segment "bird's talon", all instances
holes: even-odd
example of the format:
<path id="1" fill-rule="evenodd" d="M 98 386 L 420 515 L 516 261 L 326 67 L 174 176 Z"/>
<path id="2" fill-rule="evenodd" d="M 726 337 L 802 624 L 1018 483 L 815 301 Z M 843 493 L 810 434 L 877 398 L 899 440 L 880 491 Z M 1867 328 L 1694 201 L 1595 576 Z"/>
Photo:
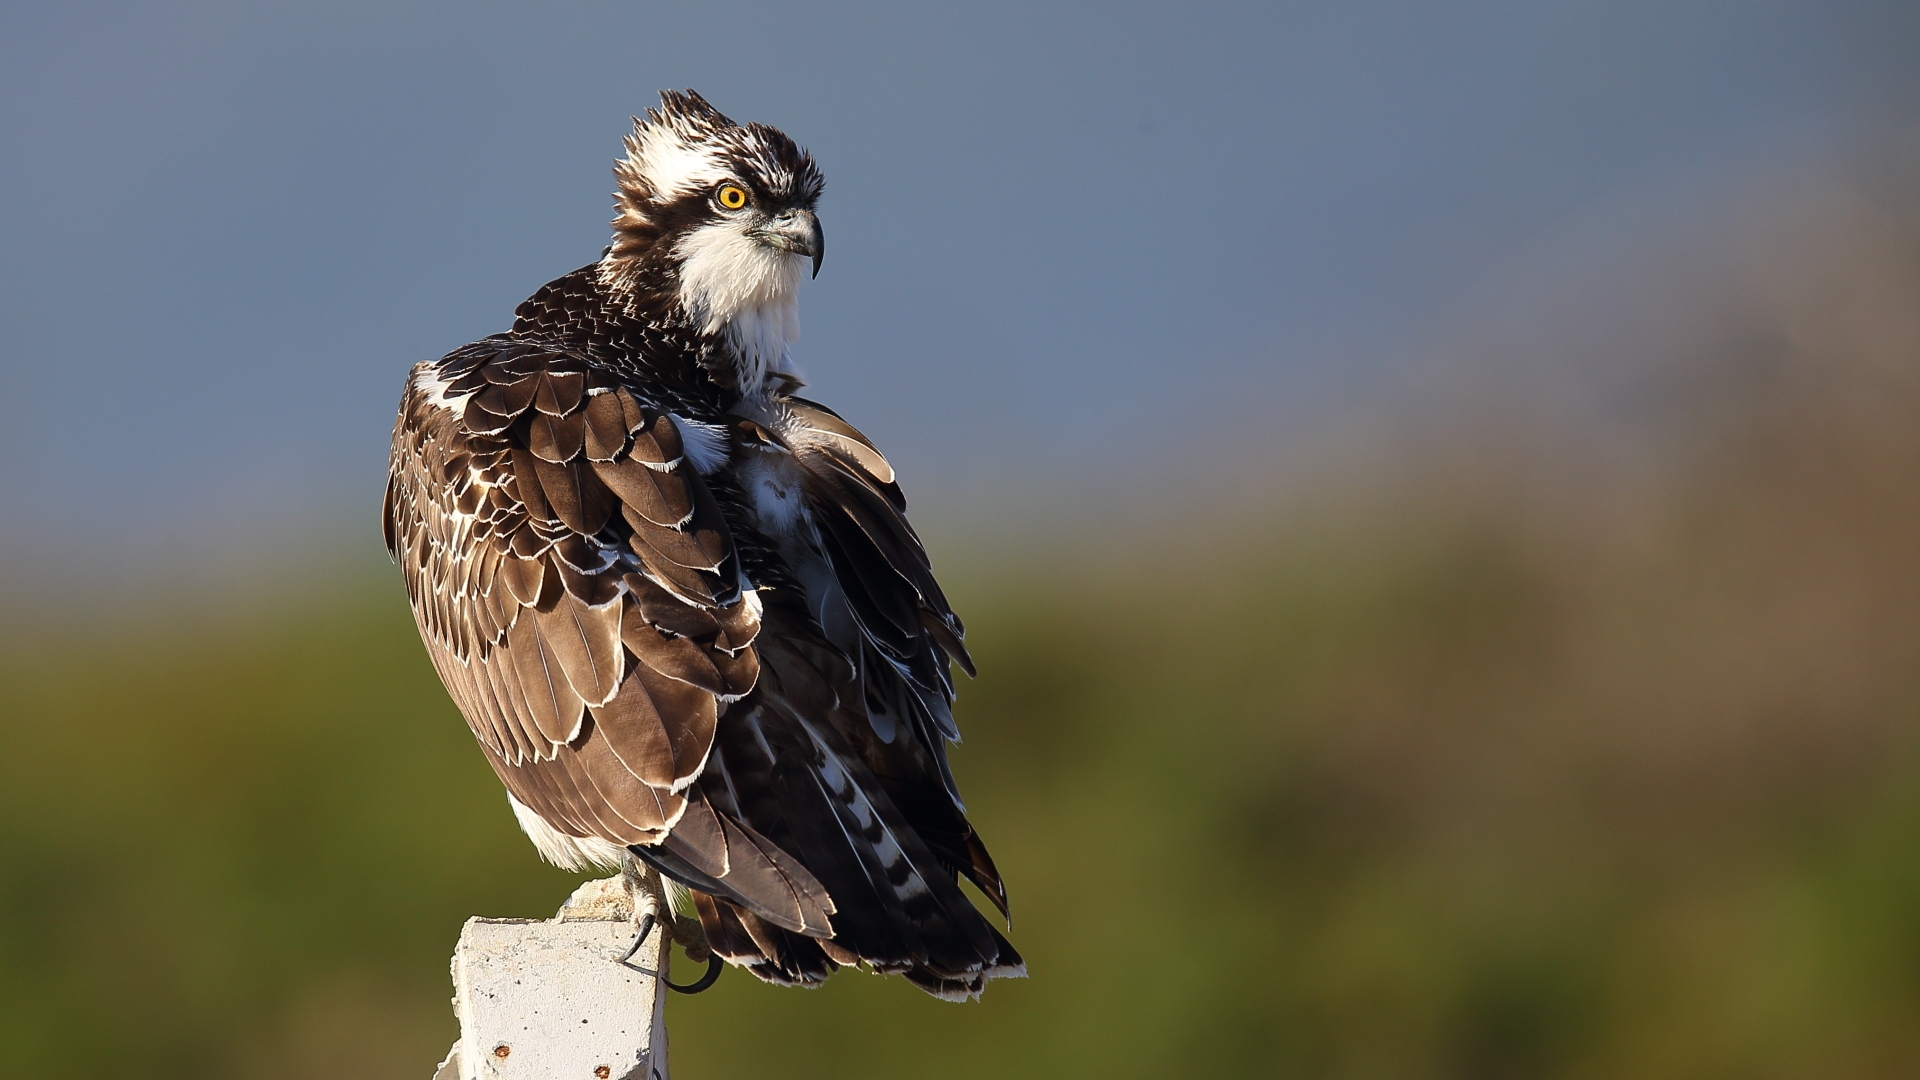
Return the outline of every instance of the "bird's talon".
<path id="1" fill-rule="evenodd" d="M 694 983 L 683 986 L 672 982 L 662 977 L 663 984 L 672 990 L 685 995 L 698 994 L 712 987 L 720 976 L 725 966 L 724 962 L 717 953 L 710 953 L 708 959 L 708 969 L 704 975 Z"/>
<path id="2" fill-rule="evenodd" d="M 649 912 L 642 917 L 637 931 L 630 946 L 617 962 L 623 965 L 632 966 L 627 963 L 641 948 L 650 934 L 655 923 L 655 916 Z"/>

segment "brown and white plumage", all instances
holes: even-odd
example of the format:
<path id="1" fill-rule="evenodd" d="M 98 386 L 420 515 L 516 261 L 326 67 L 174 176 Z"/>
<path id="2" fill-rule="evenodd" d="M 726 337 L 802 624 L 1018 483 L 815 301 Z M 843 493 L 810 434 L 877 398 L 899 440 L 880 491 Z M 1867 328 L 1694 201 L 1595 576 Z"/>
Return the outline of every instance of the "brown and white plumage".
<path id="1" fill-rule="evenodd" d="M 1020 957 L 957 887 L 964 874 L 1005 913 L 1005 887 L 964 815 L 944 754 L 953 728 L 950 660 L 971 670 L 960 623 L 940 591 L 886 459 L 861 433 L 825 407 L 803 398 L 785 347 L 795 334 L 794 292 L 809 258 L 818 270 L 820 177 L 810 157 L 777 130 L 731 122 L 689 91 L 638 120 L 619 167 L 615 242 L 600 261 L 548 284 L 519 308 L 513 328 L 413 369 L 394 432 L 384 523 L 430 657 L 542 855 L 563 865 L 609 864 L 628 850 L 690 889 L 714 950 L 767 980 L 812 986 L 848 963 L 901 974 L 942 998 L 976 996 L 989 978 L 1024 973 Z"/>

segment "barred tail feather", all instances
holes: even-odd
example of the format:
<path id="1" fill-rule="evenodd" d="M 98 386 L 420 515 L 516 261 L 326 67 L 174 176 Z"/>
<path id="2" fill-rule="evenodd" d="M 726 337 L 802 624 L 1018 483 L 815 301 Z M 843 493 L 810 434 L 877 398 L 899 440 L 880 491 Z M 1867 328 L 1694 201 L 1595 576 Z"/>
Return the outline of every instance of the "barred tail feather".
<path id="1" fill-rule="evenodd" d="M 935 996 L 958 1001 L 978 995 L 990 978 L 1024 975 L 1023 960 L 957 887 L 956 867 L 938 856 L 895 806 L 866 764 L 846 747 L 832 726 L 757 694 L 728 715 L 699 789 L 722 825 L 758 837 L 806 868 L 831 900 L 831 927 L 797 926 L 736 881 L 738 870 L 722 876 L 703 871 L 675 841 L 681 829 L 659 846 L 634 848 L 639 856 L 693 889 L 709 942 L 720 956 L 771 982 L 815 986 L 843 964 L 900 974 Z"/>

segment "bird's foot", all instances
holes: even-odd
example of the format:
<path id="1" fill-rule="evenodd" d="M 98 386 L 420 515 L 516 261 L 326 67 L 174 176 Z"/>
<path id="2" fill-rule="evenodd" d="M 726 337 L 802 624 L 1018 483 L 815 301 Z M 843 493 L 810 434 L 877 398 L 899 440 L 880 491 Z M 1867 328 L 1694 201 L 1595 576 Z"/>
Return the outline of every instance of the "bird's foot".
<path id="1" fill-rule="evenodd" d="M 623 860 L 623 878 L 627 881 L 637 919 L 636 933 L 629 947 L 617 962 L 638 972 L 657 978 L 670 990 L 689 995 L 702 992 L 714 985 L 724 968 L 724 961 L 708 947 L 704 933 L 696 920 L 679 916 L 673 909 L 665 883 L 653 869 L 629 857 Z M 707 970 L 699 980 L 685 985 L 674 983 L 665 974 L 667 951 L 676 939 L 690 959 L 707 961 Z M 663 926 L 661 971 L 650 970 L 631 962 L 643 947 L 657 925 Z"/>

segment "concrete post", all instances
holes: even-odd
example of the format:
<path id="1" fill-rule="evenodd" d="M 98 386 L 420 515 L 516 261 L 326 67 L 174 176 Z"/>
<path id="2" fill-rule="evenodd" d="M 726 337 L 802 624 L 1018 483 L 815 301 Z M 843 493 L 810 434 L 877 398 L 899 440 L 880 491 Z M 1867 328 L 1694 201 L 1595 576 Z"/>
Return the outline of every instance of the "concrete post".
<path id="1" fill-rule="evenodd" d="M 468 919 L 453 957 L 454 1007 L 460 1023 L 460 1038 L 435 1074 L 435 1080 L 668 1080 L 663 988 L 653 973 L 665 974 L 672 923 L 658 879 L 637 873 L 582 884 L 552 920 Z M 637 912 L 664 922 L 626 964 L 618 962 L 636 931 Z"/>

